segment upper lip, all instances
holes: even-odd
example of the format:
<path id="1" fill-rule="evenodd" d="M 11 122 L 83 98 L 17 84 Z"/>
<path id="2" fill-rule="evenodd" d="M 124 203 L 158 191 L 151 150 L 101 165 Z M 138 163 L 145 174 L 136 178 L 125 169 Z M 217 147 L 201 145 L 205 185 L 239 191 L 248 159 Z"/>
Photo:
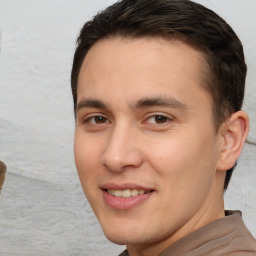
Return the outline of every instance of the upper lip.
<path id="1" fill-rule="evenodd" d="M 113 183 L 107 183 L 100 186 L 100 188 L 105 190 L 110 189 L 117 190 L 134 189 L 149 191 L 153 191 L 154 189 L 150 187 L 147 187 L 145 186 L 132 183 L 125 183 L 121 184 Z"/>

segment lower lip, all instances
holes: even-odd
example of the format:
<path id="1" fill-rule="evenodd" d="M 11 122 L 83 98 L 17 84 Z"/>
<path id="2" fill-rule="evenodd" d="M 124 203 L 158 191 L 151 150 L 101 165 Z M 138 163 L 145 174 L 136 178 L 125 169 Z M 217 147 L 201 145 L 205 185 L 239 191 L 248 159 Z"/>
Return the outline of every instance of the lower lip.
<path id="1" fill-rule="evenodd" d="M 154 192 L 152 192 L 145 194 L 139 195 L 132 197 L 125 198 L 123 197 L 116 197 L 108 193 L 107 191 L 103 190 L 103 197 L 108 206 L 109 206 L 112 208 L 120 210 L 127 210 L 131 209 L 136 206 L 139 205 L 147 200 L 153 193 Z"/>

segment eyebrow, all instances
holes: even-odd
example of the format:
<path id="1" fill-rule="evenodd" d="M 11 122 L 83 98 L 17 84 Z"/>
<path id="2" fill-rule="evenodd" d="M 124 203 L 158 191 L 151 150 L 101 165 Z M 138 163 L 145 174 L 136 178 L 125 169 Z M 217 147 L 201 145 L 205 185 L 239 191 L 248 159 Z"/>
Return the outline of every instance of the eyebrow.
<path id="1" fill-rule="evenodd" d="M 77 113 L 80 109 L 85 108 L 94 108 L 103 109 L 107 109 L 107 105 L 102 102 L 102 101 L 94 99 L 89 99 L 91 98 L 82 100 L 77 104 L 76 111 Z"/>
<path id="2" fill-rule="evenodd" d="M 174 98 L 170 97 L 157 97 L 153 98 L 143 98 L 139 100 L 136 102 L 134 107 L 136 108 L 140 108 L 156 106 L 160 106 L 167 107 L 184 110 L 188 107 L 187 105 L 181 102 Z"/>
<path id="3" fill-rule="evenodd" d="M 143 98 L 134 103 L 136 104 L 131 104 L 131 108 L 138 109 L 149 107 L 158 106 L 160 106 L 172 108 L 184 110 L 187 108 L 187 105 L 181 102 L 174 98 L 170 97 L 155 97 L 153 98 Z M 103 110 L 108 109 L 108 105 L 107 105 L 100 100 L 88 98 L 90 99 L 84 99 L 80 101 L 77 105 L 76 110 L 76 112 L 83 108 L 90 108 L 105 109 Z"/>

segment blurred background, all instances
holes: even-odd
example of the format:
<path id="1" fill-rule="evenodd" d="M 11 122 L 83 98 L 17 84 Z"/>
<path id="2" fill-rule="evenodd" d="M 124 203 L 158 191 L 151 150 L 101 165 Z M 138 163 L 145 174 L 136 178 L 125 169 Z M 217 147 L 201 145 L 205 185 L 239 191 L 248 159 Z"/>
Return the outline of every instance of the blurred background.
<path id="1" fill-rule="evenodd" d="M 117 255 L 124 247 L 111 244 L 104 236 L 83 194 L 75 168 L 73 154 L 73 139 L 74 129 L 73 106 L 70 85 L 70 73 L 76 38 L 83 24 L 100 10 L 115 1 L 105 0 L 61 0 L 0 0 L 0 160 L 4 161 L 9 169 L 0 199 L 0 255 L 86 255 L 90 256 Z M 256 136 L 256 17 L 256 0 L 235 0 L 231 1 L 213 0 L 198 0 L 198 2 L 214 10 L 231 25 L 243 43 L 248 67 L 248 74 L 244 109 L 248 112 L 251 119 L 251 127 L 249 137 L 225 197 L 226 209 L 242 209 L 245 222 L 255 237 L 256 235 Z"/>

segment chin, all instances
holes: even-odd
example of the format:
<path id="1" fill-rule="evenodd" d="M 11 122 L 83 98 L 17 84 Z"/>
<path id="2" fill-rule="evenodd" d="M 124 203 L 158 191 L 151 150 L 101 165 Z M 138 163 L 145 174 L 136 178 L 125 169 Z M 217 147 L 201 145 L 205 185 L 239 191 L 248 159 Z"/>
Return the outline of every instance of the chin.
<path id="1" fill-rule="evenodd" d="M 105 234 L 106 238 L 111 242 L 118 245 L 126 245 L 130 243 L 131 242 L 126 239 L 122 237 L 118 237 L 118 238 L 114 236 L 109 236 Z"/>
<path id="2" fill-rule="evenodd" d="M 133 228 L 129 228 L 129 226 L 127 226 L 123 228 L 119 226 L 118 228 L 117 225 L 114 225 L 110 227 L 109 226 L 103 227 L 103 231 L 107 239 L 113 243 L 121 245 L 134 244 L 138 243 L 145 234 L 139 235 Z"/>
<path id="3" fill-rule="evenodd" d="M 121 236 L 123 235 L 116 237 L 118 236 L 114 236 L 105 234 L 107 239 L 111 242 L 119 245 L 137 244 L 143 244 L 147 242 L 143 239 L 135 237 L 132 235 L 128 236 L 130 237 Z"/>
<path id="4" fill-rule="evenodd" d="M 129 228 L 129 226 L 128 226 L 124 228 L 123 229 L 119 227 L 117 230 L 114 225 L 114 229 L 112 226 L 111 228 L 107 227 L 104 228 L 103 231 L 107 239 L 113 243 L 120 245 L 125 245 L 132 244 L 136 245 L 137 244 L 145 244 L 153 242 L 158 240 L 157 238 L 155 239 L 148 234 L 145 230 L 140 232 L 138 229 L 134 228 Z"/>

